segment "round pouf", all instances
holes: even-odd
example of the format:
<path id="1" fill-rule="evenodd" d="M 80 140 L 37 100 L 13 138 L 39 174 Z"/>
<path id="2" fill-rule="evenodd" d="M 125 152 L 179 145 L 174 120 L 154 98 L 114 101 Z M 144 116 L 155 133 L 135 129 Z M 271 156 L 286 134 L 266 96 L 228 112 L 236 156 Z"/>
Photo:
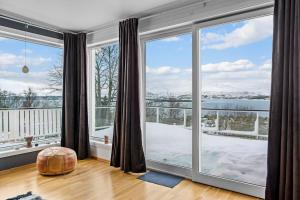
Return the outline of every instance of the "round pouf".
<path id="1" fill-rule="evenodd" d="M 39 173 L 43 175 L 57 175 L 69 173 L 75 169 L 77 162 L 77 157 L 75 151 L 71 149 L 63 147 L 50 147 L 48 148 L 43 150 L 38 154 L 36 163 Z"/>

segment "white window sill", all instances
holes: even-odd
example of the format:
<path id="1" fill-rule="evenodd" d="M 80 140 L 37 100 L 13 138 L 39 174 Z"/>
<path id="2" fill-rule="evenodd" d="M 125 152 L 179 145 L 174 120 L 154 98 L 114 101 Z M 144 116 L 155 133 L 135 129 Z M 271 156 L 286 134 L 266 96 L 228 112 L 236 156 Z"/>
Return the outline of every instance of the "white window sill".
<path id="1" fill-rule="evenodd" d="M 111 143 L 105 144 L 104 142 L 100 141 L 92 140 L 91 138 L 90 143 L 90 145 L 93 146 L 99 146 L 109 148 L 113 147 L 112 146 L 112 144 Z"/>
<path id="2" fill-rule="evenodd" d="M 34 147 L 36 146 L 30 147 L 32 148 L 23 147 L 19 149 L 14 149 L 3 151 L 0 152 L 0 158 L 1 158 L 17 155 L 33 152 L 42 150 L 46 148 L 56 146 L 60 146 L 60 144 L 58 143 L 52 143 L 48 144 L 39 144 L 41 145 Z"/>
<path id="3" fill-rule="evenodd" d="M 102 141 L 90 140 L 90 143 L 92 152 L 92 156 L 98 157 L 101 158 L 108 160 L 110 159 L 110 154 L 112 146 L 112 143 L 106 144 L 103 142 Z M 17 155 L 28 153 L 42 150 L 46 148 L 56 146 L 60 146 L 60 144 L 58 143 L 52 143 L 50 144 L 40 144 L 40 145 L 36 147 L 34 146 L 30 148 L 23 147 L 19 149 L 12 149 L 0 152 L 0 158 L 8 157 L 12 156 Z"/>

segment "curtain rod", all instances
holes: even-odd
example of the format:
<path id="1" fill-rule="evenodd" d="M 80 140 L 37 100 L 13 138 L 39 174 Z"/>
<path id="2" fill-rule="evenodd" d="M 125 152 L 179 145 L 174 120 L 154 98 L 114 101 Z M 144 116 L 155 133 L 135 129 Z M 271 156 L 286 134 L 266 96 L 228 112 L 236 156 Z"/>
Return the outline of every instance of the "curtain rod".
<path id="1" fill-rule="evenodd" d="M 57 39 L 63 40 L 63 33 L 53 29 L 43 27 L 26 21 L 21 20 L 6 16 L 1 14 L 0 17 L 0 26 L 2 26 L 18 30 L 40 35 Z"/>
<path id="2" fill-rule="evenodd" d="M 45 27 L 44 26 L 38 25 L 34 23 L 19 19 L 18 19 L 11 17 L 1 14 L 0 13 L 0 18 L 4 18 L 8 20 L 21 23 L 32 26 L 43 29 L 45 30 L 54 32 L 63 34 L 63 32 L 57 30 L 57 29 Z"/>
<path id="3" fill-rule="evenodd" d="M 231 13 L 222 15 L 209 18 L 201 20 L 196 20 L 198 21 L 193 22 L 193 24 L 197 24 L 202 23 L 209 21 L 220 19 L 225 17 L 229 17 L 241 14 L 253 12 L 263 10 L 270 8 L 273 8 L 274 6 L 274 4 L 267 4 L 256 8 L 252 8 L 247 10 L 238 11 Z"/>

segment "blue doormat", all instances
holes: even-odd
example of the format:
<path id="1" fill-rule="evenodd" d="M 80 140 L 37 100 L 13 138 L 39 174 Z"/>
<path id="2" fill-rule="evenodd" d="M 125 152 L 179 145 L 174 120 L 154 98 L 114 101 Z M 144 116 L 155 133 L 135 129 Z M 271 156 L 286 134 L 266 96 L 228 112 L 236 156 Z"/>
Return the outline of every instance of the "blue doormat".
<path id="1" fill-rule="evenodd" d="M 184 179 L 181 177 L 176 176 L 164 173 L 152 171 L 150 171 L 145 174 L 138 177 L 138 179 L 148 182 L 149 182 L 160 185 L 165 186 L 171 188 L 175 187 L 178 184 Z"/>

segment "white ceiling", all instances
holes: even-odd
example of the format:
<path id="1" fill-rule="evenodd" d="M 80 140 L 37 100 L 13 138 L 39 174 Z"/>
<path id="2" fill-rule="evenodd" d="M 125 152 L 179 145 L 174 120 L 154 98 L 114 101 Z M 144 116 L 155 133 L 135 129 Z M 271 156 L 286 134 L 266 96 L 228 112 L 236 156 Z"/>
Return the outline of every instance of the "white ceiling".
<path id="1" fill-rule="evenodd" d="M 26 20 L 30 20 L 39 24 L 49 25 L 61 30 L 84 31 L 88 31 L 96 29 L 97 27 L 129 17 L 135 16 L 136 17 L 149 15 L 173 7 L 177 7 L 191 2 L 195 2 L 197 0 L 120 0 L 0 0 L 0 9 L 3 11 L 15 17 L 22 18 Z"/>

